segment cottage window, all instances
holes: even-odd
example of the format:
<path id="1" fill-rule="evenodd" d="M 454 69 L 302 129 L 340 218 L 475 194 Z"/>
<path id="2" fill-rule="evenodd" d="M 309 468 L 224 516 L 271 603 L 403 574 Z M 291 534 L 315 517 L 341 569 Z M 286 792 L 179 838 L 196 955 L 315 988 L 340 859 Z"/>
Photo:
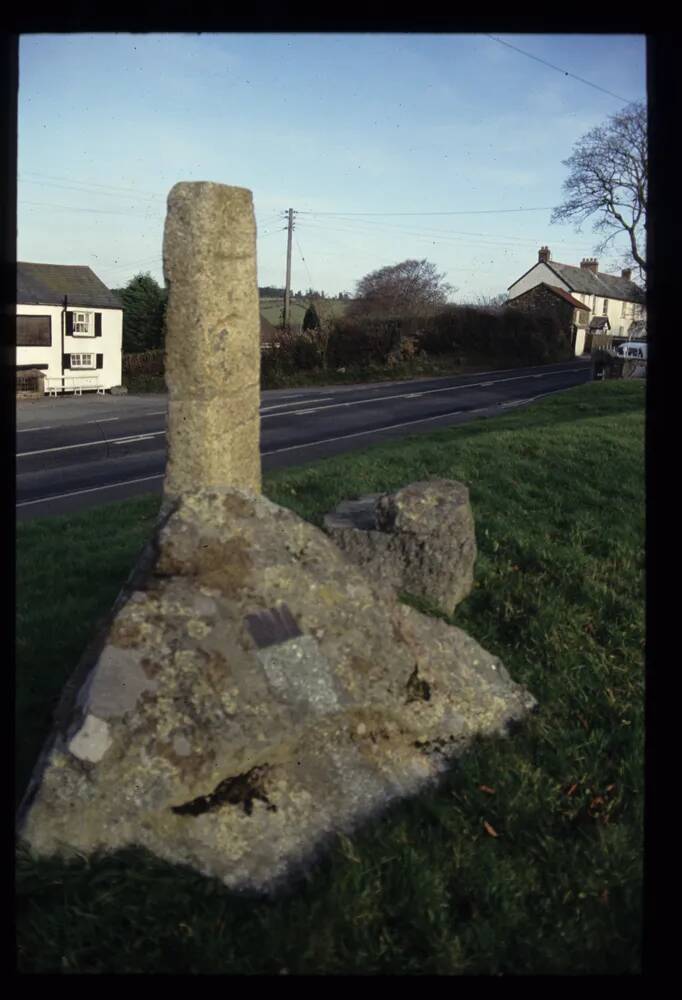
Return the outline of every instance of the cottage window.
<path id="1" fill-rule="evenodd" d="M 603 304 L 603 315 L 607 316 L 608 308 L 608 299 L 605 298 Z"/>
<path id="2" fill-rule="evenodd" d="M 73 369 L 78 368 L 95 369 L 94 354 L 88 353 L 87 354 L 79 353 L 79 354 L 70 354 L 70 367 Z"/>
<path id="3" fill-rule="evenodd" d="M 51 319 L 49 315 L 18 315 L 16 319 L 16 342 L 17 346 L 25 347 L 29 346 L 48 347 L 52 345 L 51 328 Z"/>
<path id="4" fill-rule="evenodd" d="M 94 335 L 93 325 L 91 321 L 92 314 L 87 312 L 74 312 L 73 333 L 75 334 L 86 335 Z"/>

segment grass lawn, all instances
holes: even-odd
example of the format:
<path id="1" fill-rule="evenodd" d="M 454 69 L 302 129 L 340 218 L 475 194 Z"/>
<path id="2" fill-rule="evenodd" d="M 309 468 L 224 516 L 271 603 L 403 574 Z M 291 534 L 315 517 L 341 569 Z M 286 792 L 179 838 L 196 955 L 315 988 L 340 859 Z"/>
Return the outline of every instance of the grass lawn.
<path id="1" fill-rule="evenodd" d="M 431 476 L 459 478 L 470 486 L 479 546 L 475 588 L 452 619 L 505 662 L 513 676 L 537 696 L 541 710 L 511 739 L 479 742 L 452 770 L 439 788 L 394 808 L 383 819 L 339 842 L 310 875 L 273 900 L 234 895 L 217 883 L 134 850 L 97 860 L 35 862 L 20 850 L 17 871 L 19 969 L 24 972 L 134 972 L 262 974 L 405 973 L 409 974 L 636 973 L 640 971 L 643 816 L 644 566 L 644 382 L 614 381 L 580 386 L 500 417 L 385 444 L 266 477 L 266 495 L 316 523 L 337 501 Z M 100 616 L 107 612 L 153 522 L 159 500 L 151 496 L 81 514 L 18 524 L 17 710 L 18 758 L 17 791 L 21 793 L 47 730 L 51 708 Z"/>

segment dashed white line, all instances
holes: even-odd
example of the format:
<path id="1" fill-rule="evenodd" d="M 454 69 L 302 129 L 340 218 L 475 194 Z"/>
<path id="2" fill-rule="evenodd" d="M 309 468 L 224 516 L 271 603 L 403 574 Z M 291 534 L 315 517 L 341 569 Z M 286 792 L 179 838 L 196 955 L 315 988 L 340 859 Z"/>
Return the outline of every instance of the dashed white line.
<path id="1" fill-rule="evenodd" d="M 333 399 L 333 397 L 321 397 L 320 399 L 310 400 L 303 404 L 299 403 L 297 404 L 289 402 L 261 408 L 260 413 L 265 415 L 267 410 L 281 409 L 290 406 L 305 406 L 309 405 L 314 406 L 318 403 L 327 401 Z M 265 418 L 272 416 L 285 416 L 289 414 L 267 414 Z M 301 412 L 298 410 L 289 411 L 295 413 Z"/>
<path id="2" fill-rule="evenodd" d="M 99 447 L 110 444 L 119 444 L 145 440 L 158 436 L 165 435 L 166 431 L 160 431 L 147 434 L 126 437 L 115 439 L 104 439 L 97 441 L 86 442 L 68 445 L 17 453 L 16 458 L 25 457 L 49 453 L 88 447 Z"/>
<path id="3" fill-rule="evenodd" d="M 43 430 L 52 429 L 54 425 L 49 425 L 45 426 L 25 428 L 17 431 L 17 433 L 24 433 Z"/>

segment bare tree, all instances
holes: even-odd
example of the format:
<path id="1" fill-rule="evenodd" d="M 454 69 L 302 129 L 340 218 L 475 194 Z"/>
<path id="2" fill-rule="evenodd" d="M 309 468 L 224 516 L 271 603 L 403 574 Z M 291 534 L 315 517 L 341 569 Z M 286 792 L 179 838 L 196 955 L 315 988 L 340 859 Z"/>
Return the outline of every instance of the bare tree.
<path id="1" fill-rule="evenodd" d="M 448 297 L 455 289 L 444 281 L 445 275 L 438 273 L 434 264 L 424 260 L 406 260 L 398 264 L 382 268 L 368 274 L 358 282 L 354 298 L 349 305 L 346 315 L 350 317 L 424 315 L 447 302 Z"/>
<path id="2" fill-rule="evenodd" d="M 647 117 L 644 103 L 638 102 L 627 106 L 622 112 L 610 116 L 606 123 L 591 130 L 578 141 L 572 154 L 563 164 L 571 170 L 562 188 L 567 199 L 552 212 L 551 222 L 575 221 L 578 226 L 592 216 L 596 217 L 593 226 L 594 231 L 605 233 L 605 237 L 594 250 L 600 254 L 619 233 L 627 233 L 630 243 L 629 257 L 646 273 L 646 228 L 648 188 Z"/>
<path id="3" fill-rule="evenodd" d="M 508 292 L 501 292 L 493 296 L 483 294 L 479 294 L 474 304 L 476 307 L 490 311 L 499 311 L 505 306 L 508 301 Z"/>

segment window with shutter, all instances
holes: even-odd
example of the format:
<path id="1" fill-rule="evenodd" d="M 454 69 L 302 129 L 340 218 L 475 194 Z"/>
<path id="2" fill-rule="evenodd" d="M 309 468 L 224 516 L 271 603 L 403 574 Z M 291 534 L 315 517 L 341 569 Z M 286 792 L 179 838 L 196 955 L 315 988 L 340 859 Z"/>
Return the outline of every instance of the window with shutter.
<path id="1" fill-rule="evenodd" d="M 89 312 L 77 310 L 73 312 L 72 336 L 95 336 L 95 326 L 93 314 Z"/>
<path id="2" fill-rule="evenodd" d="M 86 368 L 90 369 L 95 368 L 94 355 L 90 353 L 76 353 L 70 355 L 70 369 L 79 369 Z"/>

